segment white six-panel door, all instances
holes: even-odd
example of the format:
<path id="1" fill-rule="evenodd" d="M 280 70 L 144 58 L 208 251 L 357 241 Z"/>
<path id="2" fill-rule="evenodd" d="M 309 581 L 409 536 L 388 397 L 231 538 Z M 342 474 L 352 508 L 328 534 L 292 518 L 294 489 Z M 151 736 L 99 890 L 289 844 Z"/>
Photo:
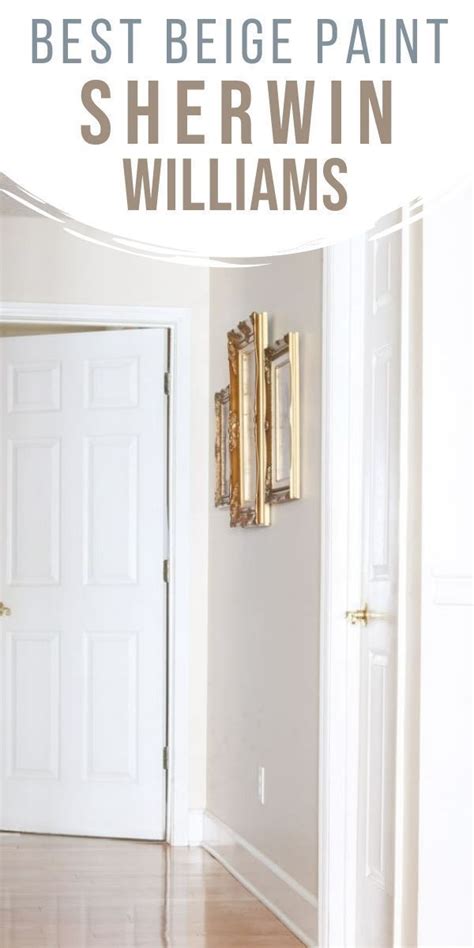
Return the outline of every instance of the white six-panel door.
<path id="1" fill-rule="evenodd" d="M 357 871 L 357 943 L 360 948 L 389 948 L 393 943 L 393 890 L 394 856 L 396 672 L 398 564 L 400 368 L 401 246 L 400 230 L 367 243 L 367 280 L 365 328 L 364 475 L 363 597 L 370 611 L 381 616 L 369 619 L 367 626 L 350 627 L 350 634 L 360 635 L 360 706 Z M 397 222 L 399 216 L 393 215 L 383 220 L 382 227 L 389 228 Z"/>
<path id="2" fill-rule="evenodd" d="M 165 836 L 165 774 L 163 767 L 166 712 L 166 627 L 163 561 L 166 555 L 166 412 L 163 378 L 166 365 L 166 330 L 119 331 L 9 338 L 1 341 L 1 525 L 0 599 L 11 609 L 11 616 L 0 618 L 2 673 L 2 787 L 0 829 L 160 839 Z"/>

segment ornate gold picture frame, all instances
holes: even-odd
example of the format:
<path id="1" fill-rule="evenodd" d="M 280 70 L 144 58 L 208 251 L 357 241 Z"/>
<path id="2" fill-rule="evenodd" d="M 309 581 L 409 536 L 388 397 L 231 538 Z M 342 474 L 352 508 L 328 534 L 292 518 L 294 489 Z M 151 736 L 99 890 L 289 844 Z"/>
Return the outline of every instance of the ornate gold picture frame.
<path id="1" fill-rule="evenodd" d="M 265 495 L 266 450 L 265 427 L 265 383 L 264 378 L 265 350 L 268 340 L 268 322 L 266 313 L 252 313 L 248 319 L 239 323 L 237 328 L 228 332 L 228 348 L 230 380 L 229 444 L 230 448 L 230 520 L 231 526 L 270 525 L 269 509 Z"/>
<path id="2" fill-rule="evenodd" d="M 266 444 L 266 484 L 265 495 L 267 503 L 280 503 L 300 498 L 300 430 L 299 333 L 289 332 L 272 346 L 265 348 L 265 373 L 266 407 L 265 422 Z"/>
<path id="3" fill-rule="evenodd" d="M 230 389 L 229 386 L 216 393 L 214 397 L 215 405 L 215 506 L 221 508 L 230 506 L 230 458 L 229 435 Z"/>

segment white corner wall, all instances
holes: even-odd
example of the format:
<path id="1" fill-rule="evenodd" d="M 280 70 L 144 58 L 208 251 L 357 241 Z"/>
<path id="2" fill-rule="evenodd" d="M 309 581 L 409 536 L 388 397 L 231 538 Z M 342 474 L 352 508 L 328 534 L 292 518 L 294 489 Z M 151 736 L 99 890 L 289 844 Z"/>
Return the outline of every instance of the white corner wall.
<path id="1" fill-rule="evenodd" d="M 192 424 L 189 463 L 193 471 L 191 504 L 192 518 L 190 526 L 193 561 L 196 565 L 191 577 L 191 607 L 192 617 L 190 667 L 190 742 L 191 746 L 189 800 L 190 810 L 202 812 L 205 805 L 206 783 L 207 605 L 207 578 L 209 398 L 208 377 L 209 355 L 209 271 L 205 268 L 187 267 L 155 261 L 88 243 L 67 234 L 59 224 L 37 217 L 6 214 L 0 217 L 0 301 L 13 302 L 172 307 L 192 309 Z"/>
<path id="2" fill-rule="evenodd" d="M 463 188 L 427 210 L 424 221 L 423 339 L 422 600 L 421 639 L 418 935 L 418 948 L 471 946 L 472 860 L 472 612 L 472 506 L 473 488 L 472 451 L 472 197 L 469 189 Z"/>
<path id="3" fill-rule="evenodd" d="M 315 252 L 266 260 L 261 267 L 210 272 L 211 394 L 229 383 L 226 332 L 255 310 L 269 312 L 269 341 L 274 341 L 290 329 L 300 331 L 302 454 L 302 500 L 272 508 L 271 528 L 229 528 L 229 510 L 215 509 L 210 484 L 209 565 L 208 780 L 205 842 L 227 865 L 270 904 L 308 944 L 315 944 L 317 927 L 318 803 L 318 718 L 320 554 L 321 351 L 322 254 Z M 265 766 L 265 805 L 257 797 L 257 767 Z M 211 470 L 214 464 L 211 444 Z"/>

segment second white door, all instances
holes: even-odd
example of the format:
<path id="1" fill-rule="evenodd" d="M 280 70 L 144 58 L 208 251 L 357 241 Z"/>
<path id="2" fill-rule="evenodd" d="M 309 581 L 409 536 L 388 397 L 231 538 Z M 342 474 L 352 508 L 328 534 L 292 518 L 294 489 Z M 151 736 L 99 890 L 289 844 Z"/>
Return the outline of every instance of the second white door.
<path id="1" fill-rule="evenodd" d="M 367 277 L 365 325 L 364 468 L 362 600 L 369 608 L 369 622 L 350 631 L 360 637 L 360 689 L 357 878 L 357 945 L 361 948 L 389 948 L 393 944 L 395 776 L 396 670 L 397 639 L 399 476 L 401 251 L 401 232 L 395 229 L 400 216 L 394 213 L 380 224 L 381 235 L 366 244 Z"/>
<path id="2" fill-rule="evenodd" d="M 133 330 L 9 338 L 1 341 L 2 402 L 1 407 L 1 527 L 0 598 L 12 613 L 0 618 L 2 670 L 2 772 L 0 829 L 19 831 L 160 839 L 165 835 L 165 776 L 162 753 L 166 742 L 166 588 L 163 581 L 163 561 L 167 554 L 166 495 L 167 458 L 166 403 L 163 385 L 168 337 L 165 330 Z"/>

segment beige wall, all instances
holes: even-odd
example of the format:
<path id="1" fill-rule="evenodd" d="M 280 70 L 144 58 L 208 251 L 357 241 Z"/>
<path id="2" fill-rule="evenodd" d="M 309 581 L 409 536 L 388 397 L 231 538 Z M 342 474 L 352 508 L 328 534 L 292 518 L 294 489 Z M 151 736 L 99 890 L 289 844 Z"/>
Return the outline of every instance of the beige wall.
<path id="1" fill-rule="evenodd" d="M 278 258 L 261 268 L 211 272 L 210 282 L 211 332 L 210 379 L 212 392 L 227 384 L 226 331 L 254 310 L 269 312 L 270 342 L 292 329 L 301 332 L 302 500 L 273 509 L 271 528 L 230 529 L 228 511 L 214 509 L 211 501 L 209 544 L 208 810 L 316 895 L 317 885 L 318 678 L 320 547 L 320 462 L 321 310 L 322 258 L 319 252 Z M 257 766 L 266 767 L 266 803 L 262 807 L 257 798 Z"/>
<path id="2" fill-rule="evenodd" d="M 85 242 L 65 233 L 57 223 L 31 216 L 15 216 L 10 213 L 0 217 L 0 301 L 14 302 L 168 306 L 192 308 L 192 330 L 193 361 L 192 370 L 192 437 L 190 449 L 190 463 L 193 471 L 191 504 L 192 512 L 192 550 L 194 562 L 198 565 L 191 576 L 191 604 L 193 619 L 191 634 L 190 726 L 191 730 L 190 808 L 201 809 L 205 804 L 207 631 L 208 438 L 208 361 L 209 276 L 208 270 L 150 261 L 144 258 L 111 250 Z"/>

